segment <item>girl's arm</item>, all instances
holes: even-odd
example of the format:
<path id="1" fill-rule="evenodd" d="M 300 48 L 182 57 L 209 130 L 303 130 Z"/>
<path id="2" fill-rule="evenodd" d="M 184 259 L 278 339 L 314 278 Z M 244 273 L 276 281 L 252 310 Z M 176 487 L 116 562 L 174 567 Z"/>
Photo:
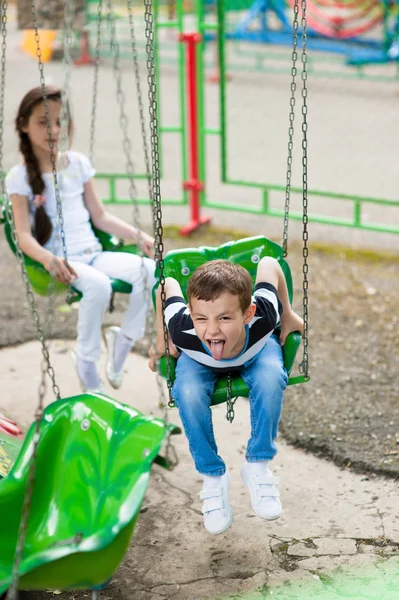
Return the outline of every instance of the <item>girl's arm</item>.
<path id="1" fill-rule="evenodd" d="M 129 224 L 117 217 L 106 211 L 96 191 L 94 181 L 95 180 L 91 179 L 84 185 L 84 201 L 89 213 L 94 226 L 99 229 L 107 233 L 126 239 L 132 239 L 135 243 L 139 243 L 144 253 L 151 257 L 154 255 L 154 242 L 153 238 L 144 232 Z"/>
<path id="2" fill-rule="evenodd" d="M 39 244 L 32 234 L 29 217 L 28 198 L 25 196 L 17 194 L 11 194 L 10 199 L 11 200 L 15 226 L 18 238 L 18 243 L 23 253 L 44 266 L 44 267 L 54 278 L 63 283 L 68 284 L 72 283 L 77 275 L 75 271 L 70 267 L 66 266 L 64 259 L 57 257 L 52 253 Z"/>

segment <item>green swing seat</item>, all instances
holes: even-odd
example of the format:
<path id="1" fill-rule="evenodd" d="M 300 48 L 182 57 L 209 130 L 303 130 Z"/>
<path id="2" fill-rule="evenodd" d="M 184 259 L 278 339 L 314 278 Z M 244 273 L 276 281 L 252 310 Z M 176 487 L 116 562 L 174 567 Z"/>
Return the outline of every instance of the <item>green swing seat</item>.
<path id="1" fill-rule="evenodd" d="M 204 263 L 212 260 L 221 259 L 229 260 L 242 266 L 249 272 L 255 284 L 257 266 L 261 258 L 268 256 L 276 258 L 281 266 L 286 280 L 290 302 L 293 300 L 293 288 L 291 272 L 289 266 L 283 257 L 283 248 L 278 244 L 269 240 L 263 236 L 255 236 L 226 243 L 218 247 L 204 247 L 180 249 L 171 251 L 164 257 L 164 277 L 173 277 L 178 281 L 185 296 L 189 279 L 195 269 Z M 302 337 L 301 332 L 292 332 L 287 338 L 283 348 L 284 364 L 288 374 L 290 375 Z M 211 404 L 215 405 L 225 402 L 227 398 L 227 377 L 222 377 L 217 380 Z M 232 397 L 248 397 L 249 389 L 241 377 L 232 376 L 231 381 Z M 170 378 L 173 384 L 175 376 L 176 359 L 170 357 Z M 167 363 L 164 356 L 160 362 L 160 373 L 167 380 Z M 305 382 L 305 378 L 301 376 L 289 377 L 289 385 Z"/>
<path id="2" fill-rule="evenodd" d="M 49 296 L 51 277 L 47 270 L 38 262 L 25 255 L 24 256 L 25 266 L 31 286 L 36 293 L 42 296 Z M 116 237 L 99 230 L 92 225 L 93 230 L 100 242 L 104 251 L 120 251 L 130 253 L 137 254 L 137 245 L 124 245 L 123 242 Z M 9 224 L 5 215 L 5 208 L 1 207 L 0 223 L 4 225 L 5 236 L 12 251 L 16 256 L 16 250 Z M 110 278 L 112 289 L 114 293 L 119 292 L 119 293 L 130 294 L 132 290 L 132 285 L 122 280 Z M 72 286 L 72 294 L 68 294 L 66 302 L 70 304 L 79 301 L 82 297 L 82 293 Z M 55 291 L 58 293 L 67 293 L 67 286 L 59 282 L 55 281 Z"/>
<path id="3" fill-rule="evenodd" d="M 166 467 L 166 459 L 159 456 L 160 447 L 168 434 L 181 432 L 178 428 L 154 417 L 147 417 L 136 410 L 102 395 L 85 394 L 53 402 L 45 409 L 40 427 L 41 436 L 38 448 L 34 487 L 22 560 L 19 570 L 19 589 L 92 589 L 101 587 L 109 580 L 125 555 L 140 509 L 148 483 L 151 466 L 154 461 Z M 34 441 L 35 423 L 30 429 L 8 476 L 0 481 L 1 542 L 0 547 L 0 597 L 11 584 L 12 569 Z"/>

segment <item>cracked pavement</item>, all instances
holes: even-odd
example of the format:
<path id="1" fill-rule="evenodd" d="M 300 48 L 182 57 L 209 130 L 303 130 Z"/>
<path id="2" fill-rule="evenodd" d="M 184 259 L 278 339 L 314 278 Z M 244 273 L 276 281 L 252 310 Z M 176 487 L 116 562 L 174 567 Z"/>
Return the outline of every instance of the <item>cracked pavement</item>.
<path id="1" fill-rule="evenodd" d="M 399 596 L 399 486 L 397 481 L 370 475 L 360 475 L 294 448 L 279 440 L 279 452 L 272 464 L 273 473 L 280 477 L 280 489 L 283 505 L 283 516 L 276 522 L 263 522 L 252 514 L 247 493 L 239 475 L 249 434 L 249 418 L 247 400 L 238 399 L 234 424 L 226 422 L 224 405 L 213 409 L 216 439 L 231 476 L 231 499 L 234 517 L 231 528 L 222 536 L 209 536 L 203 526 L 199 496 L 201 478 L 194 470 L 184 434 L 172 438 L 179 457 L 179 466 L 170 473 L 154 465 L 144 504 L 145 509 L 140 516 L 129 551 L 110 585 L 101 593 L 101 600 L 148 600 L 257 599 L 271 597 L 281 600 L 299 600 L 303 598 L 371 600 L 396 600 Z M 8 395 L 2 397 L 0 408 L 24 426 L 30 424 L 36 401 L 34 390 L 39 380 L 40 353 L 36 341 L 20 346 L 0 350 L 0 376 Z M 147 414 L 160 415 L 156 383 L 143 357 L 131 353 L 128 361 L 126 378 L 122 389 L 109 394 Z M 52 359 L 63 397 L 79 394 L 78 384 L 72 371 L 68 351 L 72 342 L 56 341 L 52 343 Z M 88 598 L 87 592 L 63 592 L 58 598 L 67 600 Z M 49 598 L 47 592 L 28 592 L 21 597 L 31 600 Z M 170 410 L 169 419 L 180 425 L 177 410 Z M 16 363 L 24 365 L 24 377 L 13 370 Z M 307 389 L 312 393 L 311 382 Z"/>

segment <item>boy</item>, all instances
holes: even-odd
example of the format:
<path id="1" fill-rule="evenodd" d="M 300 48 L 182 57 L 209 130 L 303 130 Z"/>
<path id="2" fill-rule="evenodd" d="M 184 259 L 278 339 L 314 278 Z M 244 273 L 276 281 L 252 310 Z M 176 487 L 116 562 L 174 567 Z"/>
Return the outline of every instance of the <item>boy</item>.
<path id="1" fill-rule="evenodd" d="M 229 477 L 224 463 L 218 452 L 214 437 L 210 402 L 217 376 L 232 372 L 238 372 L 250 388 L 251 437 L 247 446 L 246 461 L 240 473 L 249 491 L 252 508 L 257 515 L 266 520 L 278 519 L 281 513 L 281 505 L 277 488 L 278 479 L 272 475 L 268 465 L 278 451 L 275 444 L 285 387 L 288 379 L 283 363 L 281 346 L 289 333 L 296 330 L 303 331 L 303 320 L 291 309 L 284 275 L 279 264 L 274 258 L 264 257 L 258 265 L 254 296 L 252 298 L 252 281 L 248 272 L 241 266 L 225 260 L 216 260 L 203 264 L 193 273 L 187 288 L 188 306 L 184 299 L 178 281 L 167 277 L 165 284 L 166 301 L 165 317 L 171 341 L 171 352 L 176 356 L 176 348 L 181 354 L 177 360 L 176 377 L 172 391 L 180 415 L 197 471 L 203 476 L 204 484 L 200 496 L 203 501 L 204 525 L 210 534 L 220 534 L 228 529 L 232 521 L 232 513 L 229 500 Z M 150 351 L 150 369 L 155 370 L 155 360 L 164 354 L 161 291 L 159 286 L 157 297 L 157 343 L 155 352 Z M 280 342 L 273 333 L 281 318 Z"/>

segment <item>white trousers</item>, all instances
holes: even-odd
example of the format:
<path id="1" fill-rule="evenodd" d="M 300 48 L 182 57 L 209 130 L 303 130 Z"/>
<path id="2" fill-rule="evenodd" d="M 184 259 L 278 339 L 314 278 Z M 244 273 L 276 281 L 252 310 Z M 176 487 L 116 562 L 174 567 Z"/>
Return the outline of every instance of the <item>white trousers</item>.
<path id="1" fill-rule="evenodd" d="M 73 282 L 73 287 L 82 292 L 83 296 L 79 304 L 77 345 L 76 352 L 79 357 L 84 360 L 94 362 L 99 359 L 101 352 L 101 329 L 105 312 L 109 305 L 112 291 L 110 278 L 120 279 L 131 284 L 133 288 L 129 298 L 128 306 L 121 324 L 121 331 L 129 338 L 135 341 L 143 337 L 145 331 L 146 317 L 151 301 L 151 293 L 155 280 L 155 262 L 147 257 L 143 259 L 139 256 L 132 254 L 120 252 L 102 252 L 98 254 L 85 254 L 68 258 L 70 264 L 78 274 L 78 278 Z"/>

